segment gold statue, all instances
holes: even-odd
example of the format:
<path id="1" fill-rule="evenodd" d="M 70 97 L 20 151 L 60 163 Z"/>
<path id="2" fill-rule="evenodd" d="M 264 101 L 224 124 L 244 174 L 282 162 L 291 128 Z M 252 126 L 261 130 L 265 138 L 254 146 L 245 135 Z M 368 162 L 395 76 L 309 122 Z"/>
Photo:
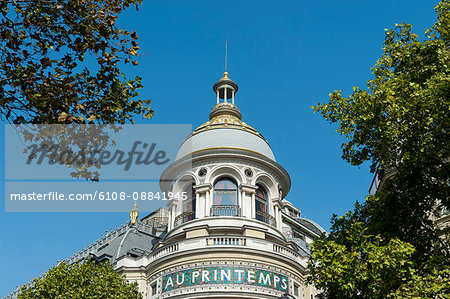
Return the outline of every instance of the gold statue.
<path id="1" fill-rule="evenodd" d="M 139 215 L 139 212 L 138 211 L 136 202 L 135 202 L 132 210 L 130 211 L 129 215 L 131 220 L 131 224 L 135 224 Z"/>

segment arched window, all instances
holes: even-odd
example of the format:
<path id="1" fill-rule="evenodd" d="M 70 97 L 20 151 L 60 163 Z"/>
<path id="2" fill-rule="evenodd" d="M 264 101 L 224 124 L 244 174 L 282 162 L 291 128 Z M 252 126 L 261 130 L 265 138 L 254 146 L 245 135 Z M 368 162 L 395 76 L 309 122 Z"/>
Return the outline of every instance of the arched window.
<path id="1" fill-rule="evenodd" d="M 184 223 L 191 220 L 195 219 L 196 203 L 196 196 L 194 188 L 193 189 L 194 184 L 190 184 L 185 188 L 184 187 L 183 192 L 184 193 L 180 194 L 180 198 L 183 198 L 182 205 L 182 209 L 183 209 L 182 213 L 175 217 L 174 222 L 174 227 L 175 227 Z"/>
<path id="2" fill-rule="evenodd" d="M 187 192 L 184 194 L 187 194 L 187 198 L 184 202 L 184 211 L 185 219 L 183 220 L 187 221 L 195 219 L 196 203 L 196 195 L 194 187 L 193 188 L 194 184 L 192 184 L 186 188 L 184 192 Z"/>
<path id="3" fill-rule="evenodd" d="M 228 178 L 222 178 L 215 183 L 214 188 L 214 205 L 238 205 L 237 191 L 237 187 L 236 183 L 232 180 Z"/>
<path id="4" fill-rule="evenodd" d="M 267 208 L 268 198 L 266 190 L 260 185 L 257 185 L 255 200 L 255 205 L 256 219 L 262 221 L 267 222 Z"/>
<path id="5" fill-rule="evenodd" d="M 220 178 L 214 185 L 214 189 L 213 204 L 211 208 L 211 216 L 240 216 L 240 209 L 238 205 L 238 198 L 237 185 L 233 179 L 227 178 Z"/>

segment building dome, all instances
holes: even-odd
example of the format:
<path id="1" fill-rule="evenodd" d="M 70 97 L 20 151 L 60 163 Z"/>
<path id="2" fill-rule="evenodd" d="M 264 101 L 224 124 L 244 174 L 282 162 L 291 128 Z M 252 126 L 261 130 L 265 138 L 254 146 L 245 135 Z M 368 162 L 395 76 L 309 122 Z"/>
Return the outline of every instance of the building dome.
<path id="1" fill-rule="evenodd" d="M 230 80 L 226 71 L 223 78 L 214 85 L 217 101 L 209 116 L 210 120 L 193 131 L 182 144 L 176 160 L 163 171 L 160 181 L 161 193 L 151 199 L 167 201 L 168 209 L 161 208 L 140 220 L 136 204 L 130 212 L 131 221 L 108 233 L 67 261 L 73 263 L 91 257 L 98 261 L 109 260 L 116 271 L 130 281 L 136 282 L 143 297 L 147 299 L 173 299 L 240 298 L 245 299 L 314 298 L 317 292 L 314 286 L 307 285 L 308 263 L 312 241 L 325 232 L 318 224 L 301 216 L 301 211 L 285 198 L 289 191 L 291 182 L 288 172 L 277 163 L 268 143 L 260 133 L 242 121 L 241 113 L 234 103 L 234 95 L 238 88 L 237 84 Z M 7 299 L 16 299 L 19 289 Z"/>
<path id="2" fill-rule="evenodd" d="M 249 125 L 242 121 L 242 117 L 238 107 L 234 103 L 234 96 L 237 89 L 237 84 L 230 80 L 226 71 L 224 77 L 215 84 L 213 88 L 217 95 L 217 104 L 213 107 L 209 116 L 210 120 L 206 122 L 193 131 L 185 140 L 181 146 L 176 158 L 178 159 L 191 154 L 209 149 L 238 149 L 248 151 L 259 154 L 274 161 L 276 161 L 273 153 L 267 141 L 259 132 Z M 231 98 L 232 103 L 226 101 Z M 220 102 L 223 97 L 224 101 Z"/>

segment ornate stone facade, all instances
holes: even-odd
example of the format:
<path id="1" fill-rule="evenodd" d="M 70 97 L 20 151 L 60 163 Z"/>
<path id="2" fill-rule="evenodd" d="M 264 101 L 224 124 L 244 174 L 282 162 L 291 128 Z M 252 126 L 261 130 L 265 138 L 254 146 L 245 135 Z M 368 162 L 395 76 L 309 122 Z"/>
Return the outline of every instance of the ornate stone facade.
<path id="1" fill-rule="evenodd" d="M 295 298 L 314 298 L 315 288 L 305 285 L 310 242 L 324 231 L 318 224 L 302 217 L 299 209 L 285 199 L 291 185 L 290 177 L 285 169 L 277 163 L 269 144 L 259 132 L 241 120 L 241 113 L 234 103 L 237 86 L 224 72 L 224 77 L 214 85 L 217 101 L 210 115 L 210 120 L 190 134 L 181 146 L 176 160 L 163 173 L 160 180 L 161 192 L 184 193 L 186 198 L 172 199 L 168 204 L 168 209 L 160 209 L 139 220 L 136 208 L 131 212 L 132 221 L 111 232 L 91 246 L 70 259 L 71 262 L 91 256 L 100 261 L 107 259 L 111 261 L 118 272 L 124 274 L 128 280 L 137 282 L 145 299 L 164 298 L 278 298 L 286 293 Z"/>

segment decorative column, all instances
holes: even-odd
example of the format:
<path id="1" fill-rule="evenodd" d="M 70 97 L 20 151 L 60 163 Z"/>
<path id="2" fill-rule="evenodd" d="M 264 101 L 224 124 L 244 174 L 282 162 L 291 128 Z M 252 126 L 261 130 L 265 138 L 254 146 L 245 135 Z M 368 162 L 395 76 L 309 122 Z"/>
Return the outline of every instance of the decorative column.
<path id="1" fill-rule="evenodd" d="M 203 218 L 204 216 L 204 208 L 203 210 L 204 202 L 204 198 L 200 197 L 200 194 L 197 192 L 195 192 L 196 198 L 196 205 L 195 218 Z"/>
<path id="2" fill-rule="evenodd" d="M 280 231 L 281 230 L 281 226 L 282 220 L 281 215 L 281 211 L 279 206 L 277 206 L 276 209 L 276 217 L 277 227 Z"/>
<path id="3" fill-rule="evenodd" d="M 211 215 L 210 216 L 211 205 L 212 207 L 211 191 L 209 190 L 205 192 L 205 200 L 206 204 L 205 205 L 205 217 L 210 217 Z"/>
<path id="4" fill-rule="evenodd" d="M 247 202 L 245 194 L 245 192 L 241 190 L 240 195 L 240 199 L 241 197 L 240 204 L 239 202 L 241 209 L 241 216 L 247 218 L 247 216 L 244 211 L 248 210 L 247 209 Z"/>
<path id="5" fill-rule="evenodd" d="M 278 217 L 279 217 L 278 222 L 278 228 L 281 232 L 282 230 L 282 212 L 283 211 L 279 210 Z"/>
<path id="6" fill-rule="evenodd" d="M 242 184 L 239 187 L 241 191 L 242 196 L 241 205 L 241 216 L 250 219 L 254 219 L 255 217 L 255 196 L 257 187 L 252 185 Z"/>
<path id="7" fill-rule="evenodd" d="M 251 196 L 251 217 L 252 219 L 256 219 L 256 197 L 255 199 L 256 194 L 254 193 L 252 193 Z"/>
<path id="8" fill-rule="evenodd" d="M 274 206 L 274 216 L 277 226 L 278 229 L 278 221 L 279 209 L 277 205 L 275 208 Z"/>
<path id="9" fill-rule="evenodd" d="M 173 219 L 171 210 L 169 210 L 168 217 L 168 230 L 169 232 L 172 228 L 172 225 Z"/>
<path id="10" fill-rule="evenodd" d="M 281 199 L 277 198 L 275 199 L 273 199 L 272 202 L 273 207 L 274 215 L 276 222 L 276 228 L 281 231 L 282 223 L 282 215 L 283 203 Z"/>
<path id="11" fill-rule="evenodd" d="M 169 231 L 175 227 L 175 223 L 174 222 L 177 215 L 176 214 L 177 207 L 178 203 L 178 199 L 173 198 L 169 203 L 169 214 L 168 231 Z"/>
<path id="12" fill-rule="evenodd" d="M 210 202 L 210 190 L 212 189 L 212 185 L 210 184 L 203 184 L 201 185 L 195 185 L 194 188 L 196 192 L 196 197 L 197 201 L 196 208 L 196 218 L 201 218 L 208 217 L 209 215 L 211 205 Z"/>

